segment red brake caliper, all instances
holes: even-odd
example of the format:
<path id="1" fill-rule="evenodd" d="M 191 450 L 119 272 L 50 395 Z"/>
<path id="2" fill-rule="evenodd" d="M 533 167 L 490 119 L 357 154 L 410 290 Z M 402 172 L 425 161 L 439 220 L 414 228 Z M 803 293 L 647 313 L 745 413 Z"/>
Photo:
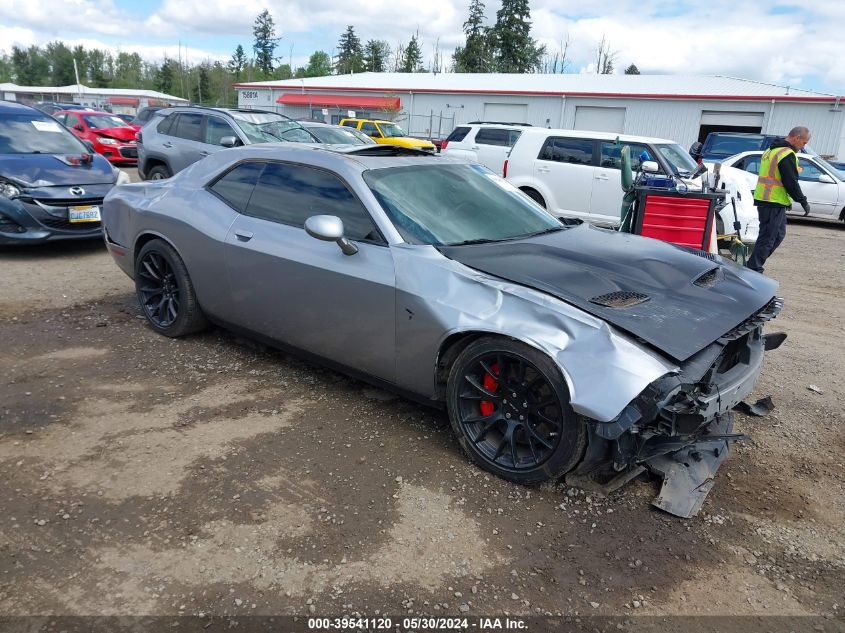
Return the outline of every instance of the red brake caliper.
<path id="1" fill-rule="evenodd" d="M 486 390 L 492 393 L 495 393 L 498 387 L 498 383 L 489 373 L 485 373 L 483 381 L 483 385 Z M 480 401 L 480 411 L 483 416 L 490 416 L 495 410 L 495 406 L 493 402 L 485 400 Z M 492 363 L 491 368 L 496 375 L 499 376 L 499 369 L 497 363 Z"/>

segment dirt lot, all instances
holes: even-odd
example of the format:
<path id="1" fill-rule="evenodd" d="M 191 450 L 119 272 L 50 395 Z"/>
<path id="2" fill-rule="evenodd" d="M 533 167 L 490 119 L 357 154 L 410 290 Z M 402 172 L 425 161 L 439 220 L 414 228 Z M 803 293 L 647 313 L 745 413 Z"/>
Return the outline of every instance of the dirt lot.
<path id="1" fill-rule="evenodd" d="M 737 417 L 739 430 L 754 437 L 727 460 L 699 517 L 680 520 L 650 507 L 657 484 L 638 480 L 607 499 L 558 485 L 529 490 L 486 475 L 462 457 L 444 415 L 343 376 L 256 346 L 217 329 L 179 341 L 152 334 L 142 318 L 131 285 L 97 241 L 0 252 L 0 614 L 228 615 L 279 614 L 570 615 L 698 614 L 822 616 L 809 630 L 838 630 L 845 605 L 845 335 L 845 228 L 841 224 L 792 220 L 787 241 L 767 266 L 787 301 L 783 313 L 768 329 L 788 332 L 787 344 L 771 354 L 756 395 L 772 394 L 778 409 L 766 418 Z"/>

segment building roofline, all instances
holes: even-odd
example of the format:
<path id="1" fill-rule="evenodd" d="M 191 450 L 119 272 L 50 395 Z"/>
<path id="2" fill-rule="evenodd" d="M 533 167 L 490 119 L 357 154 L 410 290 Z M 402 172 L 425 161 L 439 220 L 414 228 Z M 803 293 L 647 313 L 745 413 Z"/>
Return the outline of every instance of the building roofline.
<path id="1" fill-rule="evenodd" d="M 335 86 L 330 85 L 322 86 L 310 85 L 306 87 L 278 84 L 234 83 L 232 88 L 261 88 L 289 90 L 307 95 L 310 91 L 323 90 L 342 92 L 358 91 L 375 92 L 457 94 L 481 94 L 580 97 L 660 99 L 723 100 L 816 102 L 820 103 L 833 102 L 845 98 L 837 95 L 819 96 L 773 95 L 688 94 L 664 93 L 624 93 L 577 91 L 538 91 L 458 89 L 423 88 L 391 88 Z"/>

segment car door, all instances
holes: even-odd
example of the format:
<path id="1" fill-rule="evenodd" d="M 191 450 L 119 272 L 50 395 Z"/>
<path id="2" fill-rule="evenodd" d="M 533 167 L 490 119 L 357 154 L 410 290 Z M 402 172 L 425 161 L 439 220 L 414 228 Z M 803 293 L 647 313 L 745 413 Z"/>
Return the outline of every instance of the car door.
<path id="1" fill-rule="evenodd" d="M 209 154 L 209 148 L 214 147 L 204 143 L 204 116 L 200 114 L 181 112 L 177 116 L 169 131 L 169 137 L 162 145 L 167 153 L 172 171 L 176 173 Z"/>
<path id="2" fill-rule="evenodd" d="M 594 141 L 590 139 L 558 137 L 550 136 L 545 141 L 535 162 L 534 169 L 534 179 L 540 183 L 547 194 L 546 206 L 551 212 L 572 217 L 591 219 L 590 206 L 594 168 L 593 163 Z"/>
<path id="3" fill-rule="evenodd" d="M 392 255 L 363 205 L 344 183 L 333 173 L 315 167 L 289 163 L 267 162 L 243 214 L 236 218 L 226 239 L 226 264 L 233 308 L 238 312 L 238 324 L 270 338 L 389 381 L 395 380 L 395 282 Z M 343 220 L 347 237 L 355 242 L 359 250 L 353 255 L 344 255 L 336 243 L 316 240 L 303 229 L 307 217 L 320 214 L 335 215 Z"/>
<path id="4" fill-rule="evenodd" d="M 477 161 L 498 175 L 502 176 L 504 164 L 509 152 L 519 135 L 519 131 L 513 131 L 502 128 L 479 128 L 470 148 L 476 155 Z"/>
<path id="5" fill-rule="evenodd" d="M 384 143 L 387 141 L 383 137 L 381 132 L 375 123 L 371 122 L 362 122 L 360 128 L 359 128 L 361 132 L 369 136 L 377 143 Z"/>
<path id="6" fill-rule="evenodd" d="M 223 149 L 221 142 L 224 137 L 234 137 L 236 141 L 236 147 L 243 144 L 239 136 L 231 125 L 226 120 L 221 117 L 215 116 L 206 117 L 204 136 L 204 141 L 207 145 Z M 214 151 L 208 148 L 204 151 Z"/>
<path id="7" fill-rule="evenodd" d="M 832 215 L 839 212 L 839 204 L 840 186 L 836 179 L 832 182 L 820 182 L 821 175 L 829 175 L 816 162 L 806 158 L 799 158 L 799 184 L 810 205 L 813 213 L 823 215 Z M 792 207 L 792 211 L 804 213 L 800 204 L 794 203 Z"/>
<path id="8" fill-rule="evenodd" d="M 638 143 L 622 143 L 618 145 L 613 141 L 599 141 L 599 160 L 593 175 L 591 200 L 590 207 L 591 220 L 615 223 L 619 223 L 622 200 L 624 193 L 621 187 L 621 148 L 626 145 L 630 147 L 631 167 L 634 173 L 639 172 L 641 163 L 645 160 L 658 162 L 655 153 L 646 144 Z"/>

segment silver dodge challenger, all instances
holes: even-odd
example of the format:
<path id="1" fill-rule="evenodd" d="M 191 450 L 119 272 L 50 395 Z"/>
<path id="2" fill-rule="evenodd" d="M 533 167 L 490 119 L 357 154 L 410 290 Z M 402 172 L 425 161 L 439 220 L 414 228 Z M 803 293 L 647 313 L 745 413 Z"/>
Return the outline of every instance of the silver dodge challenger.
<path id="1" fill-rule="evenodd" d="M 734 440 L 732 410 L 751 392 L 760 374 L 765 350 L 777 348 L 786 335 L 762 333 L 763 325 L 782 308 L 775 281 L 711 254 L 587 225 L 566 226 L 501 178 L 478 165 L 389 146 L 309 146 L 263 144 L 217 152 L 169 179 L 118 186 L 106 197 L 103 210 L 104 239 L 115 261 L 135 282 L 138 299 L 151 328 L 165 336 L 185 336 L 213 322 L 446 410 L 463 451 L 478 465 L 510 481 L 529 484 L 565 477 L 568 484 L 609 493 L 642 473 L 663 478 L 656 506 L 679 516 L 694 516 L 712 486 L 715 474 Z"/>

